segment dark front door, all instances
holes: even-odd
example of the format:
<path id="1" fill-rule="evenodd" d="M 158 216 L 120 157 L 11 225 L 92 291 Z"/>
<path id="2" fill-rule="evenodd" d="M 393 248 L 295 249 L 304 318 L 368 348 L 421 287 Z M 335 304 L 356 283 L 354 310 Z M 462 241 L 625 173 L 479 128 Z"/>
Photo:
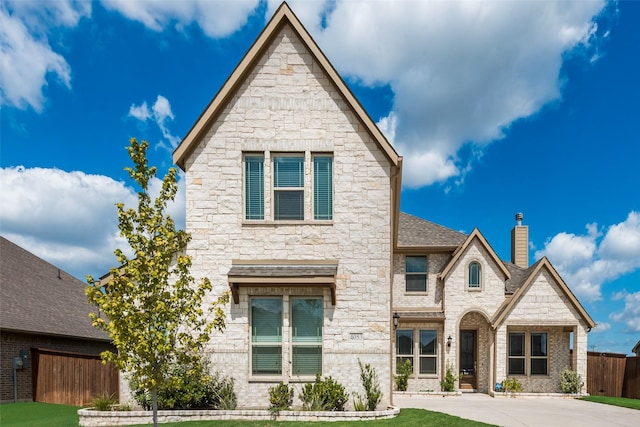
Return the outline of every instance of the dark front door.
<path id="1" fill-rule="evenodd" d="M 475 330 L 461 330 L 460 335 L 460 389 L 476 389 L 476 338 L 477 334 Z"/>

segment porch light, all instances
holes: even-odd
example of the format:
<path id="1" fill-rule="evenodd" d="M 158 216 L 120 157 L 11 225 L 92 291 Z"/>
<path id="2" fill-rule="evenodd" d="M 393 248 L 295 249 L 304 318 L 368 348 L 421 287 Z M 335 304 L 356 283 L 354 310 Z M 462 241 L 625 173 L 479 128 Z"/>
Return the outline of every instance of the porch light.
<path id="1" fill-rule="evenodd" d="M 399 321 L 400 317 L 400 315 L 396 312 L 394 312 L 393 317 L 393 325 L 395 330 L 398 326 Z"/>
<path id="2" fill-rule="evenodd" d="M 452 343 L 452 338 L 450 334 L 447 339 L 447 347 L 450 348 Z"/>

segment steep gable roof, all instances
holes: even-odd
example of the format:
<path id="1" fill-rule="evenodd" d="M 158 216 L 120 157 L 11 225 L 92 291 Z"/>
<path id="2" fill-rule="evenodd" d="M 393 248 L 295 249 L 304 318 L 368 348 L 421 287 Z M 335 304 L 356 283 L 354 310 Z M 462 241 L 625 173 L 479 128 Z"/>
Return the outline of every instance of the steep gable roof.
<path id="1" fill-rule="evenodd" d="M 538 274 L 543 270 L 548 271 L 558 285 L 561 291 L 565 294 L 572 305 L 582 317 L 589 327 L 595 327 L 595 323 L 557 272 L 545 256 L 525 271 L 524 281 L 515 292 L 511 298 L 506 299 L 500 308 L 496 312 L 492 321 L 492 326 L 495 328 L 504 321 L 508 314 L 523 296 L 534 281 Z"/>
<path id="2" fill-rule="evenodd" d="M 484 247 L 497 266 L 502 272 L 507 280 L 511 277 L 511 273 L 500 259 L 488 242 L 476 227 L 472 232 L 454 253 L 452 257 L 439 275 L 439 278 L 445 279 L 473 241 L 476 240 Z"/>
<path id="3" fill-rule="evenodd" d="M 399 218 L 397 247 L 400 249 L 414 247 L 434 247 L 440 249 L 454 249 L 464 242 L 467 236 L 463 233 L 456 231 L 434 223 L 402 212 L 400 212 Z"/>
<path id="4" fill-rule="evenodd" d="M 35 334 L 51 335 L 96 340 L 109 341 L 108 334 L 93 327 L 88 314 L 98 309 L 89 304 L 84 292 L 85 284 L 79 280 L 1 236 L 0 238 L 0 329 Z"/>
<path id="5" fill-rule="evenodd" d="M 284 1 L 230 76 L 173 153 L 173 160 L 181 169 L 185 170 L 185 161 L 200 142 L 201 138 L 242 84 L 263 54 L 268 48 L 283 26 L 288 25 L 293 29 L 314 59 L 320 66 L 328 77 L 330 81 L 353 111 L 364 127 L 395 167 L 400 167 L 401 158 L 369 116 L 296 16 Z"/>

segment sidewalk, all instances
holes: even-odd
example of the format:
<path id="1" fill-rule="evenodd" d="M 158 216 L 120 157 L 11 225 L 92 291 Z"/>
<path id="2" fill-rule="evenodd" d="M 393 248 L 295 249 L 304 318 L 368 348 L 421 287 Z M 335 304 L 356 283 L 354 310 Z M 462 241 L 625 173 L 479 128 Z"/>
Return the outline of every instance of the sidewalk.
<path id="1" fill-rule="evenodd" d="M 394 405 L 401 408 L 420 408 L 439 412 L 501 426 L 518 427 L 526 426 L 557 427 L 569 427 L 573 426 L 588 427 L 610 427 L 615 426 L 640 427 L 640 411 L 631 409 L 567 398 L 546 397 L 536 398 L 493 398 L 485 394 L 477 393 L 465 393 L 460 396 L 426 396 L 406 397 L 394 396 Z"/>

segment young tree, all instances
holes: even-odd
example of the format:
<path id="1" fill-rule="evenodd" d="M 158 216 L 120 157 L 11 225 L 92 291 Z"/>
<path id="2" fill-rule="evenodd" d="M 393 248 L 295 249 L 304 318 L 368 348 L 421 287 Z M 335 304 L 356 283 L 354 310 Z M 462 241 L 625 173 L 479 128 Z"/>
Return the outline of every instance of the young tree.
<path id="1" fill-rule="evenodd" d="M 191 259 L 184 251 L 191 236 L 183 230 L 176 230 L 174 222 L 166 212 L 167 203 L 173 200 L 177 191 L 177 170 L 171 167 L 163 180 L 161 191 L 153 203 L 149 194 L 150 181 L 156 176 L 156 168 L 148 166 L 146 154 L 149 143 L 132 138 L 127 149 L 134 164 L 134 168 L 125 168 L 139 187 L 137 211 L 131 208 L 126 209 L 122 203 L 116 204 L 120 235 L 128 241 L 133 257 L 129 257 L 120 249 L 114 250 L 120 267 L 111 269 L 108 278 L 98 283 L 89 275 L 86 291 L 89 301 L 99 307 L 102 316 L 95 313 L 90 314 L 94 326 L 108 332 L 118 352 L 102 352 L 104 362 L 113 362 L 121 371 L 129 374 L 132 381 L 151 393 L 154 426 L 157 426 L 157 388 L 168 381 L 169 367 L 175 364 L 196 368 L 200 362 L 200 352 L 214 329 L 222 332 L 225 327 L 225 314 L 221 307 L 229 302 L 229 293 L 223 293 L 212 306 L 208 317 L 202 310 L 203 298 L 212 288 L 209 278 L 204 278 L 198 285 L 190 273 Z"/>

